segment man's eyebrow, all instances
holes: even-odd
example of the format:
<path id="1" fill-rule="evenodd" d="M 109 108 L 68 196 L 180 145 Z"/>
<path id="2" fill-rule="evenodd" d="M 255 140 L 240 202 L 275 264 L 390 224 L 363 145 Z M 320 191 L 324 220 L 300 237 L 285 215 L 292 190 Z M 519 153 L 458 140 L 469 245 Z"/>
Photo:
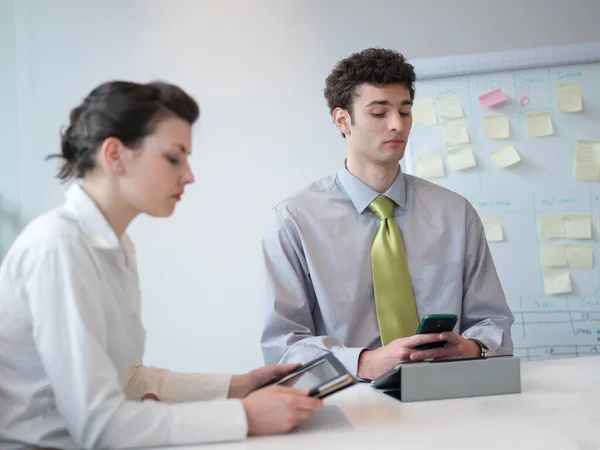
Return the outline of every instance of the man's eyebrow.
<path id="1" fill-rule="evenodd" d="M 388 100 L 373 100 L 366 105 L 366 107 L 376 106 L 377 105 L 388 106 L 392 106 L 392 103 Z M 414 104 L 413 103 L 413 102 L 414 101 L 406 99 L 408 100 L 404 100 L 401 102 L 401 106 L 410 105 Z"/>
<path id="2" fill-rule="evenodd" d="M 391 106 L 391 102 L 388 100 L 373 100 L 366 105 L 366 107 L 369 107 L 377 105 Z"/>

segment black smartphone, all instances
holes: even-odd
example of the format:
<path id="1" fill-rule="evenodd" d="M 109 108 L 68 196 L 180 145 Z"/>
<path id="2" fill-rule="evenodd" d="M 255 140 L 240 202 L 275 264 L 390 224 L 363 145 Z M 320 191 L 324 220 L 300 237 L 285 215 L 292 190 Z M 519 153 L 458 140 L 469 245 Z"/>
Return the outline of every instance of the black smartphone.
<path id="1" fill-rule="evenodd" d="M 423 317 L 417 329 L 415 334 L 426 334 L 433 333 L 452 332 L 458 320 L 457 314 L 433 314 L 431 315 L 427 315 Z M 421 345 L 414 348 L 420 350 L 442 347 L 446 344 L 446 341 L 439 341 Z"/>

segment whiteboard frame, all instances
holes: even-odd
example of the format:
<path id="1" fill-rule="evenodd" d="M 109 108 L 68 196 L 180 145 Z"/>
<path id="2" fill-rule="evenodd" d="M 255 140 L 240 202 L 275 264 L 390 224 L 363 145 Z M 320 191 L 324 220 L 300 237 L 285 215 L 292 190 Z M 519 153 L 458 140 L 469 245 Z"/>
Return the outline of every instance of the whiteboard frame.
<path id="1" fill-rule="evenodd" d="M 528 69 L 549 66 L 558 66 L 600 62 L 600 42 L 589 42 L 585 43 L 522 49 L 475 54 L 410 60 L 409 62 L 414 66 L 417 77 L 417 83 L 424 80 L 507 71 Z"/>

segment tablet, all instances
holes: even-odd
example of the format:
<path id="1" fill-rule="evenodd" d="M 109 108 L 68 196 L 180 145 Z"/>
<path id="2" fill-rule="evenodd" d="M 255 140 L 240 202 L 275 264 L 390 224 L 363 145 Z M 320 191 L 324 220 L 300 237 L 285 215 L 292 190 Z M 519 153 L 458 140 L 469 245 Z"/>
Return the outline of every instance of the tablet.
<path id="1" fill-rule="evenodd" d="M 396 390 L 400 388 L 400 370 L 402 365 L 403 364 L 399 363 L 373 381 L 371 381 L 371 386 L 378 389 L 385 390 Z"/>
<path id="2" fill-rule="evenodd" d="M 423 363 L 428 361 L 419 360 L 417 361 L 408 361 L 396 364 L 396 365 L 376 379 L 371 381 L 371 386 L 378 389 L 385 390 L 393 390 L 400 389 L 400 384 L 401 370 L 402 366 L 409 364 L 416 364 Z"/>
<path id="3" fill-rule="evenodd" d="M 410 361 L 399 363 L 370 383 L 372 387 L 383 390 L 395 390 L 400 389 L 401 375 L 401 368 L 406 365 L 424 363 L 437 364 L 441 363 L 471 360 L 482 360 L 489 359 L 489 357 L 485 357 L 477 356 L 478 357 L 460 358 L 452 358 L 433 360 L 428 360 Z"/>
<path id="4" fill-rule="evenodd" d="M 319 398 L 323 398 L 357 383 L 356 379 L 349 373 L 343 365 L 333 354 L 329 353 L 303 365 L 297 369 L 283 377 L 271 383 L 309 391 L 309 396 Z"/>

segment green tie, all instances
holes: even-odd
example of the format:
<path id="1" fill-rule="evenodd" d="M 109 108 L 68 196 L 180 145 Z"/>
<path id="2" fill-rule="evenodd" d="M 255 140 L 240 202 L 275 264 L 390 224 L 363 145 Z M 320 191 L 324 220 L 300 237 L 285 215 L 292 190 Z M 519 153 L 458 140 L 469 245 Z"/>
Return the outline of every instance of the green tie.
<path id="1" fill-rule="evenodd" d="M 400 230 L 392 217 L 394 202 L 386 196 L 378 196 L 368 207 L 380 221 L 371 249 L 372 267 L 375 302 L 382 344 L 385 345 L 398 338 L 412 336 L 416 332 L 418 325 L 418 319 L 406 255 Z"/>

